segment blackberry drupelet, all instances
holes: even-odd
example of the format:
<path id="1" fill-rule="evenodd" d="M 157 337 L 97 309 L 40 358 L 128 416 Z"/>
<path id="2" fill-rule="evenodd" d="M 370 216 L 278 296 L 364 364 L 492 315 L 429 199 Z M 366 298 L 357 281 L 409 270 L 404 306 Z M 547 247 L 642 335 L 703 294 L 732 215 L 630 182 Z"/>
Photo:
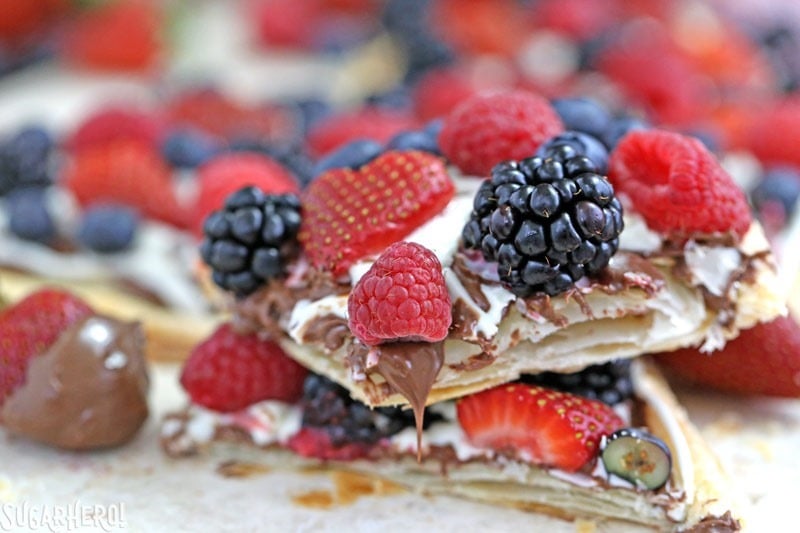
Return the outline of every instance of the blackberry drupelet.
<path id="1" fill-rule="evenodd" d="M 605 267 L 618 248 L 618 237 L 623 228 L 622 207 L 610 183 L 598 173 L 596 165 L 583 155 L 563 159 L 533 157 L 518 162 L 510 161 L 496 165 L 492 171 L 492 178 L 483 183 L 476 194 L 470 219 L 462 231 L 463 243 L 466 248 L 480 250 L 485 260 L 497 262 L 499 279 L 517 296 L 526 297 L 541 291 L 552 296 L 563 293 L 582 277 L 597 273 Z"/>
<path id="2" fill-rule="evenodd" d="M 303 410 L 302 426 L 325 430 L 329 435 L 334 446 L 340 446 L 354 442 L 373 444 L 381 439 L 395 434 L 405 428 L 414 426 L 413 410 L 396 407 L 384 407 L 372 409 L 360 402 L 351 398 L 347 389 L 320 375 L 310 374 L 305 380 L 303 394 L 300 404 Z M 429 422 L 432 417 L 426 416 Z"/>
<path id="3" fill-rule="evenodd" d="M 612 405 L 625 401 L 633 395 L 633 388 L 630 373 L 631 360 L 623 359 L 602 364 L 590 366 L 579 372 L 571 373 L 545 372 L 523 376 L 522 382 L 538 385 L 601 401 L 607 404 Z"/>
<path id="4" fill-rule="evenodd" d="M 285 272 L 285 264 L 295 256 L 300 248 L 295 238 L 301 222 L 300 200 L 295 194 L 268 195 L 256 187 L 248 186 L 237 191 L 227 198 L 223 209 L 214 212 L 206 218 L 204 225 L 204 238 L 200 250 L 202 258 L 213 269 L 212 278 L 217 285 L 240 296 L 244 296 L 252 292 L 270 279 L 283 276 Z"/>

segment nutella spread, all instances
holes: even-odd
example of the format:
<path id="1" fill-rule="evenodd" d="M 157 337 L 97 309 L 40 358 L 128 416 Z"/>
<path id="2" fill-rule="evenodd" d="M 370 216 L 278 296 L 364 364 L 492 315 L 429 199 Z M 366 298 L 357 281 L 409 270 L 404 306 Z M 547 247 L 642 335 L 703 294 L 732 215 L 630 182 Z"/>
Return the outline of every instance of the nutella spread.
<path id="1" fill-rule="evenodd" d="M 31 361 L 26 382 L 9 396 L 3 407 L 2 416 L 6 428 L 11 432 L 60 448 L 82 450 L 115 446 L 125 443 L 133 437 L 148 416 L 147 395 L 149 382 L 144 355 L 144 335 L 138 323 L 125 323 L 101 316 L 90 316 L 68 328 L 46 352 Z"/>
<path id="2" fill-rule="evenodd" d="M 386 343 L 374 349 L 379 351 L 376 369 L 393 388 L 408 400 L 413 409 L 415 418 L 417 434 L 417 458 L 421 461 L 421 441 L 424 411 L 428 396 L 435 380 L 443 364 L 444 358 L 443 343 L 409 342 Z"/>

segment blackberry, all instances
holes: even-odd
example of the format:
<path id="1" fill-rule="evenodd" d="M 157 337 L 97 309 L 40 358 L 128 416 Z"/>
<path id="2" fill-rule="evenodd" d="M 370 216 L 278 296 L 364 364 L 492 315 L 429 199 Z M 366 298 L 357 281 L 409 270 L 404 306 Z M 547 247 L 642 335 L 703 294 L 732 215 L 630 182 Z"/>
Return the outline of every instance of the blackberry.
<path id="1" fill-rule="evenodd" d="M 415 423 L 413 413 L 410 409 L 403 409 L 399 407 L 383 407 L 372 409 L 360 402 L 351 398 L 347 389 L 320 375 L 309 374 L 304 383 L 303 396 L 300 403 L 303 411 L 302 425 L 324 430 L 328 433 L 334 446 L 339 446 L 354 442 L 373 444 L 381 439 L 395 434 L 407 427 L 413 427 Z M 426 415 L 426 421 L 430 422 L 433 418 Z"/>
<path id="2" fill-rule="evenodd" d="M 633 388 L 630 373 L 631 360 L 623 359 L 597 365 L 590 366 L 579 372 L 571 373 L 546 372 L 522 376 L 522 382 L 542 386 L 600 401 L 610 405 L 620 403 L 630 398 L 633 394 Z"/>
<path id="3" fill-rule="evenodd" d="M 297 254 L 299 248 L 296 239 L 301 220 L 299 197 L 293 194 L 268 195 L 256 187 L 248 186 L 237 191 L 226 199 L 223 209 L 214 212 L 206 218 L 204 225 L 204 239 L 200 248 L 201 257 L 213 269 L 212 278 L 217 285 L 240 296 L 249 294 L 270 279 L 283 276 L 285 272 L 285 264 Z"/>
<path id="4" fill-rule="evenodd" d="M 618 237 L 623 228 L 622 207 L 610 183 L 598 173 L 596 165 L 583 155 L 562 159 L 534 157 L 517 162 L 511 161 L 498 164 L 492 169 L 492 178 L 482 184 L 475 196 L 472 215 L 462 231 L 463 245 L 469 249 L 480 250 L 485 260 L 496 262 L 499 279 L 517 296 L 526 297 L 540 291 L 553 296 L 565 291 L 583 276 L 595 274 L 604 268 L 618 248 Z"/>

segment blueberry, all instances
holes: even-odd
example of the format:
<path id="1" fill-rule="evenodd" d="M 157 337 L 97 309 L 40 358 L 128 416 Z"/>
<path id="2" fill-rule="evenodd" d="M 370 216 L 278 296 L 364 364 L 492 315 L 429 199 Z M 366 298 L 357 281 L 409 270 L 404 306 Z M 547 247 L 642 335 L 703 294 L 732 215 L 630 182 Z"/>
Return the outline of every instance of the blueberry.
<path id="1" fill-rule="evenodd" d="M 630 131 L 646 129 L 650 126 L 644 120 L 630 116 L 623 116 L 613 120 L 599 138 L 600 138 L 605 145 L 609 150 L 613 149 L 621 138 Z"/>
<path id="2" fill-rule="evenodd" d="M 408 131 L 399 133 L 390 139 L 386 147 L 387 149 L 402 150 L 420 150 L 439 155 L 441 153 L 438 144 L 437 139 L 425 130 L 419 131 Z"/>
<path id="3" fill-rule="evenodd" d="M 554 108 L 560 117 L 566 129 L 587 133 L 595 137 L 600 137 L 608 128 L 612 118 L 607 109 L 593 100 L 587 98 L 579 97 L 577 98 L 569 98 L 557 99 L 552 102 Z"/>
<path id="4" fill-rule="evenodd" d="M 77 234 L 77 240 L 86 247 L 97 252 L 110 253 L 126 250 L 132 245 L 140 219 L 134 209 L 123 206 L 108 204 L 91 207 L 85 212 L 79 226 Z"/>
<path id="5" fill-rule="evenodd" d="M 23 129 L 0 146 L 0 196 L 17 187 L 48 185 L 51 181 L 49 163 L 49 156 L 53 146 L 53 142 L 48 132 L 39 126 L 31 126 Z"/>
<path id="6" fill-rule="evenodd" d="M 9 194 L 7 198 L 7 205 L 10 231 L 21 239 L 40 242 L 46 244 L 51 242 L 56 237 L 56 229 L 54 221 L 48 209 L 46 201 L 46 189 L 38 187 L 27 187 L 18 189 Z"/>
<path id="7" fill-rule="evenodd" d="M 366 104 L 390 109 L 405 110 L 410 109 L 412 102 L 410 91 L 405 85 L 400 84 L 385 92 L 371 95 L 366 98 Z"/>
<path id="8" fill-rule="evenodd" d="M 288 102 L 284 105 L 293 110 L 297 113 L 298 120 L 300 127 L 301 133 L 304 134 L 317 122 L 321 119 L 327 117 L 332 111 L 331 106 L 326 102 L 317 98 L 303 98 Z"/>
<path id="9" fill-rule="evenodd" d="M 663 486 L 667 481 L 670 475 L 672 462 L 670 450 L 662 440 L 644 431 L 633 428 L 625 428 L 614 432 L 607 439 L 601 454 L 603 463 L 607 471 L 633 483 L 639 487 L 655 490 Z"/>
<path id="10" fill-rule="evenodd" d="M 758 212 L 763 212 L 773 206 L 779 206 L 782 210 L 783 223 L 787 222 L 795 213 L 800 193 L 800 171 L 789 167 L 777 167 L 767 172 L 762 179 L 750 193 L 752 203 Z"/>
<path id="11" fill-rule="evenodd" d="M 444 125 L 444 119 L 435 119 L 428 122 L 424 127 L 424 131 L 433 137 L 433 138 L 438 140 L 439 135 Z"/>
<path id="12" fill-rule="evenodd" d="M 174 167 L 183 168 L 194 168 L 203 164 L 219 152 L 220 146 L 214 138 L 199 130 L 187 129 L 182 129 L 173 132 L 165 139 L 161 147 L 161 151 L 165 160 Z"/>
<path id="13" fill-rule="evenodd" d="M 578 131 L 567 131 L 554 137 L 541 145 L 535 154 L 543 158 L 552 157 L 563 162 L 575 156 L 584 156 L 589 158 L 595 165 L 601 174 L 606 174 L 609 154 L 604 144 L 592 135 Z"/>
<path id="14" fill-rule="evenodd" d="M 314 175 L 317 176 L 328 170 L 336 168 L 350 168 L 355 169 L 367 163 L 379 155 L 383 150 L 382 145 L 376 141 L 365 139 L 361 139 L 352 141 L 329 153 L 319 160 L 314 168 Z"/>

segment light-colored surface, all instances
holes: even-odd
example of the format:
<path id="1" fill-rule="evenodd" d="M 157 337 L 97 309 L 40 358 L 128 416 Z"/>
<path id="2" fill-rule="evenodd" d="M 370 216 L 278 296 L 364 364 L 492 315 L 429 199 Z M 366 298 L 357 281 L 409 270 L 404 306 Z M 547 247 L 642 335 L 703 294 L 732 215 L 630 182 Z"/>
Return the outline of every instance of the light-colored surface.
<path id="1" fill-rule="evenodd" d="M 442 497 L 429 498 L 406 493 L 386 496 L 366 496 L 348 505 L 336 505 L 326 511 L 297 505 L 292 498 L 315 490 L 328 490 L 333 486 L 329 474 L 277 468 L 243 479 L 226 478 L 215 472 L 224 457 L 171 460 L 161 453 L 157 440 L 157 421 L 164 412 L 181 407 L 185 401 L 177 384 L 177 368 L 160 365 L 154 373 L 153 416 L 134 442 L 118 450 L 87 454 L 60 452 L 0 433 L 0 530 L 35 531 L 14 520 L 26 516 L 22 509 L 48 509 L 87 508 L 124 504 L 124 530 L 136 531 L 323 531 L 401 531 L 423 527 L 442 532 L 534 530 L 560 532 L 579 531 L 578 525 L 534 514 Z M 790 523 L 794 513 L 796 487 L 800 485 L 800 461 L 796 460 L 800 443 L 800 401 L 749 400 L 681 391 L 680 397 L 736 483 L 752 503 L 747 531 L 778 531 Z M 103 531 L 100 526 L 72 530 Z"/>

